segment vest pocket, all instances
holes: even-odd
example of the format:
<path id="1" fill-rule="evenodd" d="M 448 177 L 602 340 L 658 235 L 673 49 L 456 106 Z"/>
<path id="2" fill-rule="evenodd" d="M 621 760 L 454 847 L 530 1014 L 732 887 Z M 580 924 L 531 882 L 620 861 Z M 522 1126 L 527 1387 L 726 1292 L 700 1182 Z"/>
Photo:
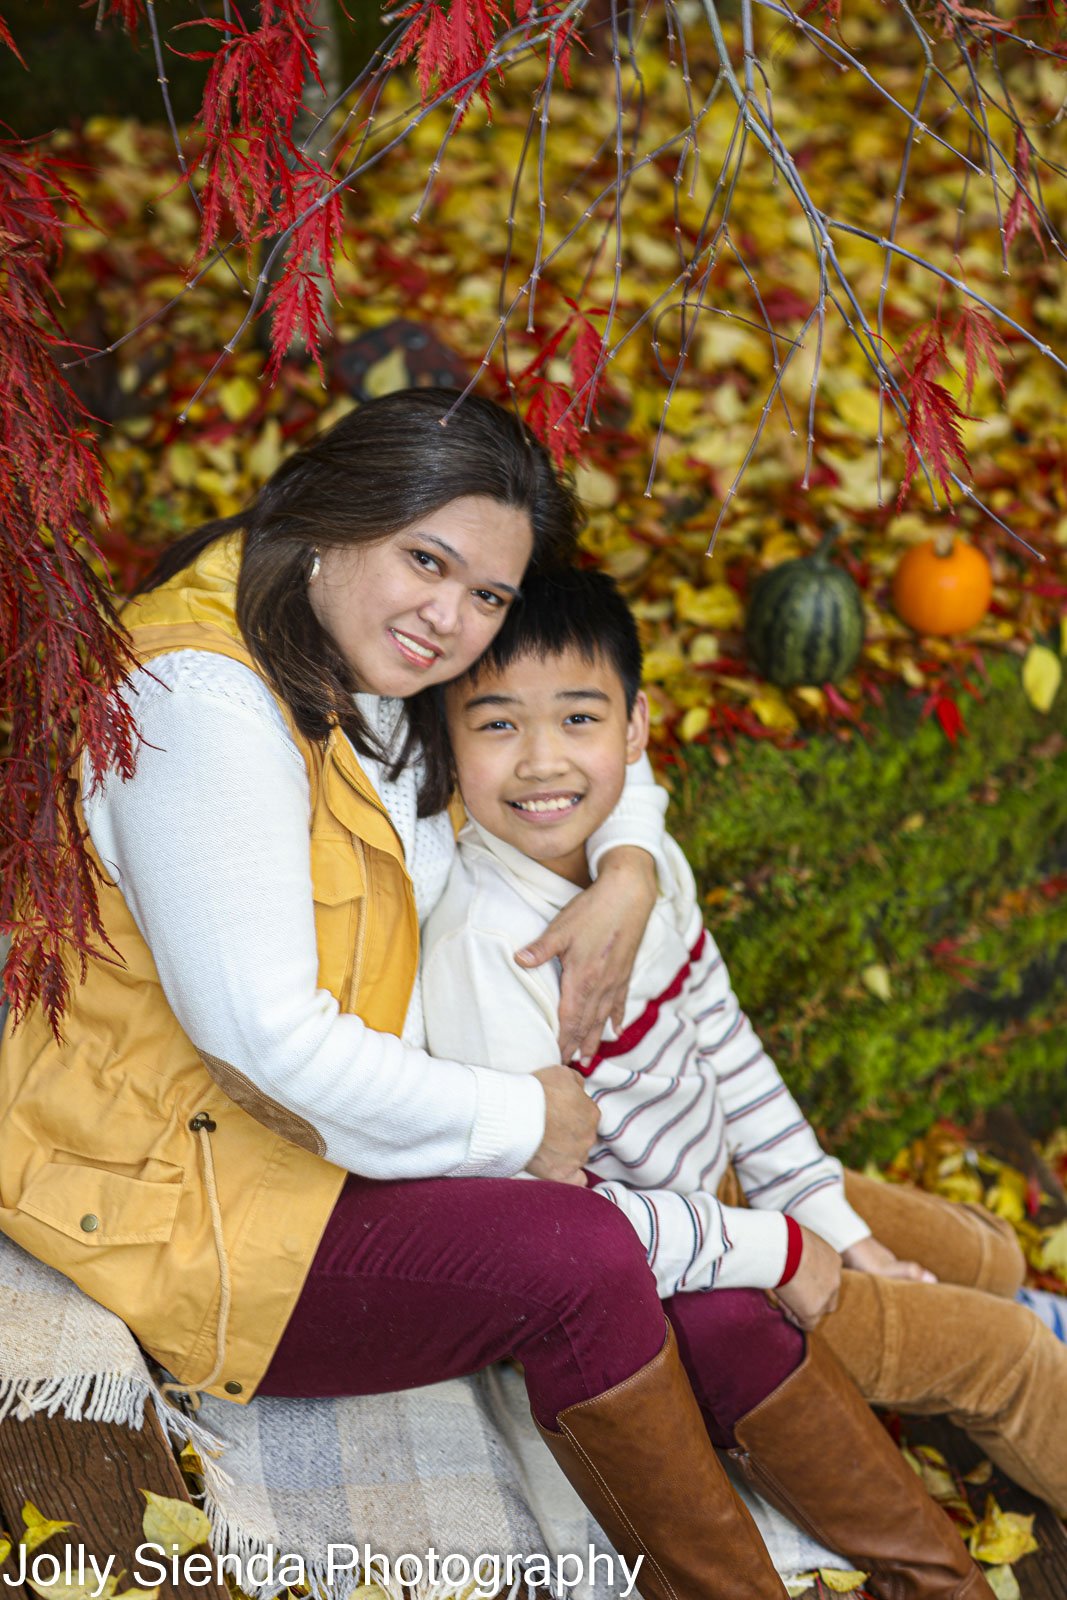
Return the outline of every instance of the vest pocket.
<path id="1" fill-rule="evenodd" d="M 312 837 L 310 850 L 313 896 L 316 902 L 330 906 L 345 903 L 362 897 L 365 887 L 363 868 L 356 847 L 349 837 Z"/>
<path id="2" fill-rule="evenodd" d="M 15 1209 L 45 1223 L 86 1246 L 166 1242 L 171 1235 L 181 1194 L 184 1173 L 182 1167 L 172 1166 L 170 1176 L 148 1181 L 87 1165 L 52 1160 L 44 1164 L 29 1181 Z"/>
<path id="3" fill-rule="evenodd" d="M 310 848 L 312 883 L 319 964 L 318 981 L 320 986 L 333 994 L 343 1009 L 350 1009 L 352 987 L 359 962 L 359 948 L 366 883 L 359 842 L 349 837 L 312 837 Z"/>

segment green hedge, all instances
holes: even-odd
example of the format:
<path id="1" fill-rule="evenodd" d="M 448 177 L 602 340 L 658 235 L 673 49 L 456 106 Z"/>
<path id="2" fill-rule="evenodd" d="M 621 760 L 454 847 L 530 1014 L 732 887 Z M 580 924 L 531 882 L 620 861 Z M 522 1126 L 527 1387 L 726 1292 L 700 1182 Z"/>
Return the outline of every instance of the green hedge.
<path id="1" fill-rule="evenodd" d="M 674 790 L 673 824 L 707 898 L 707 920 L 726 956 L 740 1001 L 828 1144 L 849 1160 L 884 1159 L 940 1115 L 960 1119 L 1004 1099 L 1041 1124 L 1062 1120 L 1067 1096 L 1067 896 L 1048 880 L 1067 873 L 1067 689 L 1044 717 L 1022 696 L 1017 659 L 992 661 L 981 700 L 961 699 L 968 735 L 952 747 L 933 719 L 921 720 L 921 702 L 901 695 L 873 720 L 870 736 L 845 744 L 817 735 L 795 750 L 739 743 L 732 765 L 721 771 L 702 746 L 688 749 L 683 764 L 665 775 Z M 873 994 L 860 976 L 873 965 L 888 970 L 890 999 Z M 953 965 L 945 940 L 962 940 L 956 952 L 975 966 Z"/>

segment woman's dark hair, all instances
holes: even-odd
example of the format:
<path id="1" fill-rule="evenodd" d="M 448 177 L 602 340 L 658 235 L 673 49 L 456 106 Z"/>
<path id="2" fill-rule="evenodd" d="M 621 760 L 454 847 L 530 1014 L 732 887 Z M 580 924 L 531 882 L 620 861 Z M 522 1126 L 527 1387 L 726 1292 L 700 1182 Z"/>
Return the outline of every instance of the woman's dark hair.
<path id="1" fill-rule="evenodd" d="M 359 752 L 379 758 L 383 755 L 351 699 L 357 685 L 347 663 L 311 608 L 306 588 L 315 547 L 354 547 L 379 541 L 463 496 L 483 496 L 528 513 L 534 533 L 531 566 L 552 565 L 571 559 L 581 521 L 578 499 L 556 474 L 543 446 L 512 412 L 491 401 L 471 395 L 443 422 L 460 393 L 437 388 L 400 391 L 366 402 L 284 461 L 240 514 L 203 524 L 167 550 L 134 594 L 151 591 L 193 562 L 214 540 L 243 529 L 246 535 L 237 590 L 237 621 L 250 652 L 306 737 L 321 740 L 337 722 Z M 424 757 L 425 773 L 419 796 L 419 815 L 431 815 L 446 806 L 450 794 L 449 755 L 437 697 L 429 690 L 408 700 L 408 736 L 389 773 L 394 778 L 418 752 Z"/>
<path id="2" fill-rule="evenodd" d="M 600 657 L 615 671 L 623 687 L 627 712 L 632 713 L 642 679 L 642 651 L 636 619 L 613 579 L 603 571 L 573 567 L 552 572 L 532 573 L 524 583 L 521 599 L 510 607 L 502 628 L 467 675 L 475 681 L 481 670 L 504 672 L 515 660 L 531 655 L 542 660 L 572 650 L 591 663 Z"/>

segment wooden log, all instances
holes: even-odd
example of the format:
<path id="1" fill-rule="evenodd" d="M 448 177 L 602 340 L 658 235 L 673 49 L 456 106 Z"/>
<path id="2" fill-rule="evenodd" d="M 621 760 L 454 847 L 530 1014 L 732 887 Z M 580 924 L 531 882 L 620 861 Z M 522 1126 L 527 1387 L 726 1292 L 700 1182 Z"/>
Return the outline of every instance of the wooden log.
<path id="1" fill-rule="evenodd" d="M 1051 1508 L 1035 1498 L 994 1468 L 992 1479 L 983 1486 L 963 1485 L 976 1516 L 983 1516 L 986 1495 L 992 1494 L 1003 1510 L 1034 1516 L 1033 1532 L 1040 1549 L 1021 1558 L 1012 1568 L 1020 1587 L 1021 1600 L 1067 1600 L 1067 1534 L 1063 1523 Z M 954 1471 L 962 1477 L 984 1459 L 983 1452 L 964 1433 L 942 1418 L 920 1418 L 908 1416 L 901 1419 L 903 1436 L 910 1445 L 929 1445 L 940 1450 Z"/>
<path id="2" fill-rule="evenodd" d="M 65 1564 L 68 1547 L 76 1582 L 81 1547 L 91 1592 L 97 1585 L 88 1559 L 93 1555 L 102 1567 L 110 1555 L 117 1557 L 111 1574 L 126 1570 L 117 1591 L 135 1586 L 136 1549 L 145 1542 L 142 1523 L 146 1502 L 141 1489 L 190 1503 L 190 1495 L 173 1450 L 151 1405 L 146 1405 L 143 1429 L 137 1430 L 123 1424 L 75 1422 L 61 1416 L 50 1418 L 39 1414 L 22 1421 L 9 1417 L 0 1423 L 0 1527 L 10 1535 L 15 1546 L 1 1575 L 13 1577 L 17 1571 L 17 1542 L 25 1528 L 21 1509 L 28 1500 L 48 1519 L 68 1520 L 75 1525 L 43 1543 L 35 1553 L 51 1553 Z M 160 1587 L 160 1600 L 229 1600 L 225 1585 L 216 1581 L 192 1583 L 183 1575 L 176 1584 L 166 1580 Z M 38 1600 L 31 1590 L 13 1585 L 7 1591 L 12 1600 Z"/>

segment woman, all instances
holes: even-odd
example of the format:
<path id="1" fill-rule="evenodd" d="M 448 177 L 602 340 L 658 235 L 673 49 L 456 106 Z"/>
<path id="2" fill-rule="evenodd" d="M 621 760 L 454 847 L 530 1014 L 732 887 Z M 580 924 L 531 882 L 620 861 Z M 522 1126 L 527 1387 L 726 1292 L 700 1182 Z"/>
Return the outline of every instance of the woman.
<path id="1" fill-rule="evenodd" d="M 201 528 L 167 554 L 124 615 L 143 666 L 126 686 L 144 741 L 131 782 L 82 773 L 82 803 L 112 958 L 91 963 L 56 1044 L 42 1010 L 33 1010 L 0 1050 L 0 1229 L 117 1313 L 179 1383 L 246 1402 L 254 1394 L 358 1394 L 432 1383 L 511 1355 L 522 1361 L 534 1415 L 561 1440 L 559 1459 L 623 1555 L 644 1560 L 638 1583 L 646 1599 L 773 1596 L 783 1591 L 753 1526 L 722 1476 L 636 1236 L 626 1220 L 583 1188 L 598 1116 L 577 1075 L 557 1062 L 524 1080 L 425 1055 L 417 984 L 418 924 L 443 886 L 453 847 L 442 731 L 422 690 L 459 674 L 482 652 L 518 593 L 528 562 L 558 559 L 573 547 L 576 508 L 535 441 L 502 408 L 471 398 L 443 425 L 453 394 L 418 390 L 369 403 L 285 462 L 243 515 Z M 594 1048 L 607 1012 L 619 1012 L 630 965 L 656 892 L 651 858 L 631 844 L 657 792 L 636 789 L 603 830 L 599 879 L 551 929 L 529 959 L 561 957 L 568 994 L 560 1061 Z M 955 1593 L 946 1581 L 900 1592 Z M 524 1167 L 544 1183 L 504 1182 Z M 745 1358 L 724 1347 L 724 1372 Z"/>

